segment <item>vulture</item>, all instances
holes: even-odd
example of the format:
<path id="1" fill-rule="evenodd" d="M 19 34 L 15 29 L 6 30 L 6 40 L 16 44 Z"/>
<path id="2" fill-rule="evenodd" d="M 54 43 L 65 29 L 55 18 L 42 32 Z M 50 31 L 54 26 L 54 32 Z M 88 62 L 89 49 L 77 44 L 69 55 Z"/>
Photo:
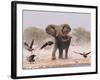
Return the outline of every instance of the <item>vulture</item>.
<path id="1" fill-rule="evenodd" d="M 42 49 L 49 45 L 50 46 L 55 43 L 51 42 L 53 41 L 49 41 L 45 43 L 40 49 Z"/>
<path id="2" fill-rule="evenodd" d="M 34 41 L 33 39 L 30 44 L 30 46 L 28 43 L 24 42 L 24 44 L 27 48 L 26 49 L 31 52 L 35 49 L 32 48 Z"/>
<path id="3" fill-rule="evenodd" d="M 81 53 L 77 52 L 73 52 L 81 55 L 85 58 L 87 58 L 87 57 L 91 52 L 84 53 L 86 52 Z"/>
<path id="4" fill-rule="evenodd" d="M 30 55 L 27 59 L 30 63 L 35 62 L 35 59 L 33 59 L 37 56 L 33 54 L 34 55 Z"/>

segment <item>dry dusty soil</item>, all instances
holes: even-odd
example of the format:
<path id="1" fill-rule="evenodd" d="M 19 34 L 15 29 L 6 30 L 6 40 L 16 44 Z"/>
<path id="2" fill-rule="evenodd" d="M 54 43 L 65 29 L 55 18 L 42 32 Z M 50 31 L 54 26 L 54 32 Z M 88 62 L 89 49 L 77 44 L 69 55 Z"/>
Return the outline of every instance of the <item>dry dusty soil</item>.
<path id="1" fill-rule="evenodd" d="M 86 59 L 82 56 L 78 54 L 74 53 L 74 51 L 79 52 L 89 52 L 90 51 L 90 47 L 88 46 L 70 46 L 68 54 L 68 57 L 69 55 L 68 59 L 58 59 L 58 50 L 56 53 L 57 59 L 55 60 L 51 60 L 52 52 L 52 48 L 51 47 L 48 49 L 38 50 L 40 49 L 35 49 L 32 54 L 35 54 L 36 55 L 35 60 L 35 62 L 31 63 L 30 64 L 27 60 L 27 57 L 31 55 L 31 53 L 24 48 L 23 49 L 23 69 L 34 69 L 45 68 L 49 68 L 64 67 L 74 67 L 78 66 L 76 67 L 80 66 L 78 67 L 83 66 L 90 66 L 91 64 L 91 55 L 90 53 Z"/>

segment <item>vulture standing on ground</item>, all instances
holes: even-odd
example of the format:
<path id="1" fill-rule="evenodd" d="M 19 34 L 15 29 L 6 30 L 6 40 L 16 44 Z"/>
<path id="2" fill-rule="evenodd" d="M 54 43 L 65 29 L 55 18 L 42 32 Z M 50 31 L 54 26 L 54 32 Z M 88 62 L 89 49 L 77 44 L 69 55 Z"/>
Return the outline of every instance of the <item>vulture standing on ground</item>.
<path id="1" fill-rule="evenodd" d="M 27 60 L 31 63 L 35 61 L 35 59 L 33 59 L 37 56 L 36 55 L 32 55 L 28 57 Z"/>

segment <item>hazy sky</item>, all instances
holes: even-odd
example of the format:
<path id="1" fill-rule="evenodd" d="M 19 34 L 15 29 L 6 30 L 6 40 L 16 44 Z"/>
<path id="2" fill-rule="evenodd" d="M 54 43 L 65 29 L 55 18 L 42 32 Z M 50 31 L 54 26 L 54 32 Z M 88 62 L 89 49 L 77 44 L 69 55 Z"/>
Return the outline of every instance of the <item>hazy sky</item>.
<path id="1" fill-rule="evenodd" d="M 85 29 L 90 31 L 91 27 L 91 14 L 81 13 L 75 13 L 65 12 L 67 13 L 59 12 L 53 12 L 39 11 L 32 11 L 24 10 L 23 13 L 23 29 L 26 29 L 27 27 L 34 26 L 41 28 L 45 28 L 48 24 L 68 24 L 72 27 L 70 28 L 80 27 L 84 27 Z"/>

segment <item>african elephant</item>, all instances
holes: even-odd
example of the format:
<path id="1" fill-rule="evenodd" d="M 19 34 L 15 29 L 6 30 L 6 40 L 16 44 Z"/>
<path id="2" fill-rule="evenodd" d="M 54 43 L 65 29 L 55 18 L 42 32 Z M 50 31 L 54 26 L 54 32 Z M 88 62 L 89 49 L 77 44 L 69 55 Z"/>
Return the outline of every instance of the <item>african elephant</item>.
<path id="1" fill-rule="evenodd" d="M 59 49 L 59 59 L 62 59 L 63 57 L 63 50 L 65 50 L 65 59 L 69 58 L 68 57 L 68 50 L 70 45 L 71 39 L 72 37 L 67 34 L 71 31 L 71 30 L 70 26 L 68 24 L 64 24 L 58 25 L 51 24 L 47 26 L 45 30 L 47 31 L 45 32 L 54 37 L 55 41 L 54 50 L 53 48 L 52 56 L 52 60 L 55 60 L 56 58 L 55 54 L 57 49 Z"/>

